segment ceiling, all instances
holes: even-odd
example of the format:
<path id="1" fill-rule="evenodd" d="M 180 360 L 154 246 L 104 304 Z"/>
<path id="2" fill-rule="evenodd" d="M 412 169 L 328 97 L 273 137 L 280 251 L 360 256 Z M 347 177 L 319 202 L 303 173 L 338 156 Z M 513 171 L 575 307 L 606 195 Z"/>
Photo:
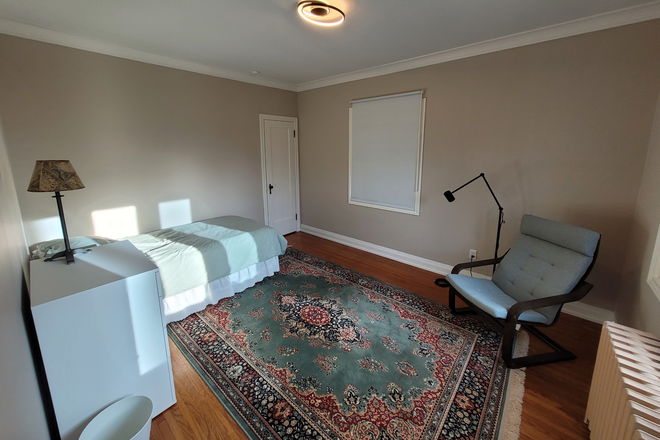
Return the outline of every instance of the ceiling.
<path id="1" fill-rule="evenodd" d="M 660 17 L 660 1 L 641 0 L 328 0 L 346 13 L 346 21 L 337 27 L 319 27 L 302 20 L 296 13 L 297 0 L 0 0 L 0 33 L 6 33 L 214 75 L 293 90 L 303 90 L 333 83 L 445 61 L 449 53 L 454 59 L 466 56 Z"/>

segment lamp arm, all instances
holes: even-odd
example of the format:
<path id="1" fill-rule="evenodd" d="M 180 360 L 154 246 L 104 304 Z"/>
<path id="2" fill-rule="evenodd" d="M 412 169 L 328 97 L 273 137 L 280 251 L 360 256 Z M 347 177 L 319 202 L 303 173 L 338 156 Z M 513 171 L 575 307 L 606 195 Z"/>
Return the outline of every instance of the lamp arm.
<path id="1" fill-rule="evenodd" d="M 483 177 L 483 179 L 487 186 L 496 203 L 501 212 L 503 211 L 503 209 L 493 191 L 486 178 L 485 177 L 484 173 L 482 173 L 481 172 L 480 177 Z"/>
<path id="2" fill-rule="evenodd" d="M 498 255 L 499 246 L 501 231 L 501 227 L 504 222 L 503 208 L 500 204 L 491 187 L 486 178 L 484 173 L 480 173 L 479 175 L 474 178 L 450 193 L 450 195 L 446 191 L 445 195 L 450 202 L 453 201 L 453 197 L 451 195 L 478 179 L 482 177 L 487 187 L 494 199 L 499 209 L 498 223 L 496 241 L 494 258 L 497 259 Z M 496 268 L 496 263 L 493 266 L 493 273 Z"/>
<path id="3" fill-rule="evenodd" d="M 452 194 L 458 191 L 476 180 L 481 177 L 484 177 L 485 179 L 484 173 L 481 173 L 481 174 L 477 176 L 471 180 L 461 186 L 452 192 Z"/>
<path id="4" fill-rule="evenodd" d="M 484 173 L 480 173 L 479 175 L 474 178 L 453 191 L 451 192 L 452 194 L 456 192 L 480 178 L 483 178 L 484 181 L 487 186 L 497 205 L 500 210 L 502 211 L 503 209 L 493 191 L 486 178 Z"/>

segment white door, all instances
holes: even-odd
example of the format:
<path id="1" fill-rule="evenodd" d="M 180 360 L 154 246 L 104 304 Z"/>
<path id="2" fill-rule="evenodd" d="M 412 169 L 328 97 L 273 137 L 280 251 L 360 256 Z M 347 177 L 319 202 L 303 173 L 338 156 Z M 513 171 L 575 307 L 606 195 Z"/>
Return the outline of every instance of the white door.
<path id="1" fill-rule="evenodd" d="M 264 197 L 265 223 L 284 235 L 299 230 L 297 144 L 297 140 L 295 136 L 296 118 L 275 117 L 260 114 L 262 138 L 262 159 L 264 175 L 263 183 L 264 187 Z"/>

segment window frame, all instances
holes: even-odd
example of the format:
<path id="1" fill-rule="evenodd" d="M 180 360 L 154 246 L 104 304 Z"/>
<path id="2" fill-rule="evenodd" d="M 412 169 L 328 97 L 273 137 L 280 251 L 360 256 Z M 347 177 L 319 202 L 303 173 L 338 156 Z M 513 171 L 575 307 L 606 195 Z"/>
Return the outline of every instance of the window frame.
<path id="1" fill-rule="evenodd" d="M 653 254 L 650 265 L 647 279 L 647 283 L 651 288 L 655 294 L 659 301 L 660 299 L 660 227 L 659 227 L 655 242 Z"/>
<path id="2" fill-rule="evenodd" d="M 421 196 L 423 157 L 424 131 L 425 127 L 426 100 L 422 91 L 415 91 L 355 100 L 350 101 L 349 114 L 349 153 L 348 186 L 348 204 L 353 205 L 367 207 L 412 215 L 420 215 Z M 420 109 L 420 117 L 418 131 L 418 141 L 416 147 L 416 163 L 414 189 L 414 209 L 406 209 L 385 204 L 371 203 L 352 199 L 353 187 L 353 154 L 354 150 L 353 139 L 353 106 L 355 103 L 412 96 L 418 94 L 421 96 Z"/>

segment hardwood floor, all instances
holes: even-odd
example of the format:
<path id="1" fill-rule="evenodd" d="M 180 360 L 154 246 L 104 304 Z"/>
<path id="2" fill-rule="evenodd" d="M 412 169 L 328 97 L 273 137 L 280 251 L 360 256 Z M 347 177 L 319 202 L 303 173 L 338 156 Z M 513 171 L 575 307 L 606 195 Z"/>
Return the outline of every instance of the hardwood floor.
<path id="1" fill-rule="evenodd" d="M 601 326 L 579 318 L 563 314 L 558 323 L 544 332 L 578 356 L 577 360 L 527 369 L 520 440 L 567 439 L 589 439 L 589 430 L 583 421 Z M 248 439 L 244 433 L 197 374 L 174 344 L 170 340 L 175 385 L 178 403 L 152 420 L 151 440 L 218 439 Z M 447 289 L 438 288 L 433 282 L 438 275 L 300 232 L 286 236 L 289 244 L 303 251 L 345 266 L 445 304 L 448 300 Z M 530 343 L 530 354 L 541 352 L 546 349 L 543 343 L 532 337 Z"/>

